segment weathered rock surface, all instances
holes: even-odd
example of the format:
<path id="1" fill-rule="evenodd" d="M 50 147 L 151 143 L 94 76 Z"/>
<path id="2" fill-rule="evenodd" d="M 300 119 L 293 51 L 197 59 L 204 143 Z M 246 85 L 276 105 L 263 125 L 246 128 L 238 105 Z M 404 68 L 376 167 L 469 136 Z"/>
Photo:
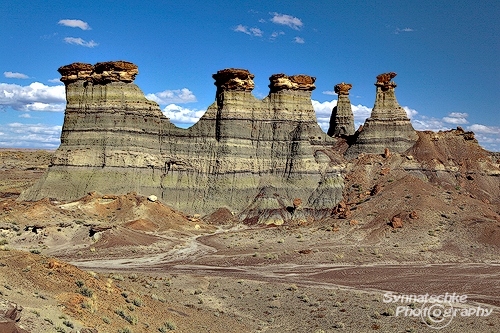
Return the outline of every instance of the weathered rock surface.
<path id="1" fill-rule="evenodd" d="M 365 122 L 362 130 L 356 133 L 357 137 L 355 143 L 346 151 L 346 156 L 353 157 L 361 153 L 370 153 L 383 154 L 386 147 L 393 152 L 401 153 L 412 147 L 418 139 L 417 133 L 413 128 L 409 119 L 405 111 L 397 102 L 394 91 L 397 86 L 395 82 L 391 81 L 396 75 L 396 73 L 391 72 L 379 75 L 375 84 L 376 88 L 376 97 L 375 104 L 370 117 Z"/>
<path id="2" fill-rule="evenodd" d="M 261 101 L 252 96 L 253 75 L 244 69 L 227 69 L 215 73 L 216 100 L 197 123 L 188 129 L 177 128 L 165 117 L 156 103 L 146 99 L 140 89 L 132 81 L 138 71 L 136 66 L 122 61 L 90 65 L 79 63 L 61 67 L 62 79 L 66 86 L 67 104 L 60 146 L 45 176 L 33 187 L 21 195 L 20 200 L 36 200 L 46 197 L 62 200 L 75 200 L 91 191 L 104 193 L 123 194 L 134 191 L 144 195 L 156 195 L 162 202 L 189 213 L 207 214 L 220 207 L 226 207 L 231 211 L 240 212 L 249 205 L 262 188 L 272 185 L 284 198 L 301 198 L 304 207 L 315 209 L 333 208 L 341 200 L 343 187 L 342 166 L 332 161 L 343 158 L 331 148 L 335 140 L 323 133 L 317 122 L 310 98 L 315 79 L 306 75 L 290 76 L 282 74 L 270 76 L 271 93 Z M 321 194 L 329 197 L 320 200 Z"/>
<path id="3" fill-rule="evenodd" d="M 330 122 L 330 126 L 328 131 L 328 135 L 333 136 L 350 136 L 355 133 L 354 120 L 354 116 L 352 111 L 351 104 L 349 97 L 349 91 L 352 87 L 352 85 L 347 83 L 342 82 L 334 86 L 334 91 L 338 96 L 337 105 L 333 108 L 331 117 Z"/>
<path id="4" fill-rule="evenodd" d="M 23 309 L 20 305 L 4 300 L 0 300 L 0 332 L 5 333 L 27 333 L 29 332 L 19 327 L 18 323 L 21 317 L 21 312 Z"/>
<path id="5" fill-rule="evenodd" d="M 316 78 L 310 76 L 304 75 L 300 75 L 288 76 L 284 74 L 280 73 L 281 74 L 273 74 L 270 78 L 270 83 L 269 87 L 271 92 L 275 92 L 283 90 L 296 90 L 311 91 L 316 88 L 314 84 Z"/>

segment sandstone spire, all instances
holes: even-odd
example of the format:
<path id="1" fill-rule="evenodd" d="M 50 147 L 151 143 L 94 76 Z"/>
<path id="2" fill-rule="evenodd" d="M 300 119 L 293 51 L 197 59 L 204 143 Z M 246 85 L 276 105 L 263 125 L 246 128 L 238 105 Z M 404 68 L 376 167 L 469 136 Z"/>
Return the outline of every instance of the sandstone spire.
<path id="1" fill-rule="evenodd" d="M 415 144 L 418 138 L 404 109 L 398 103 L 395 96 L 396 83 L 391 81 L 397 74 L 393 72 L 378 74 L 376 84 L 376 100 L 370 118 L 367 119 L 361 131 L 357 133 L 357 137 L 355 142 L 346 152 L 346 156 L 355 156 L 360 152 L 383 154 L 386 147 L 393 152 L 404 152 Z"/>
<path id="2" fill-rule="evenodd" d="M 349 91 L 352 87 L 352 85 L 347 83 L 342 82 L 334 86 L 334 90 L 338 97 L 337 105 L 333 108 L 332 113 L 330 120 L 330 126 L 328 131 L 328 135 L 333 136 L 349 136 L 355 134 L 354 118 L 349 97 Z"/>

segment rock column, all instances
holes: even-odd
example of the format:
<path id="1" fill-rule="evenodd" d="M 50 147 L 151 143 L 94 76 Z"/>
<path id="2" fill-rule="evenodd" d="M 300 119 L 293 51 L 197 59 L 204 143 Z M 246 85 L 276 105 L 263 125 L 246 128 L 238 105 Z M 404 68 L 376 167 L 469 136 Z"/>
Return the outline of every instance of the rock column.
<path id="1" fill-rule="evenodd" d="M 405 111 L 398 103 L 395 96 L 396 83 L 391 81 L 397 74 L 393 72 L 378 75 L 376 85 L 376 97 L 375 104 L 370 117 L 366 121 L 361 131 L 357 133 L 357 137 L 355 143 L 346 151 L 346 156 L 353 157 L 360 153 L 370 153 L 383 154 L 386 147 L 392 152 L 401 153 L 412 147 L 418 139 L 417 135 L 411 124 L 410 120 L 407 116 Z"/>
<path id="2" fill-rule="evenodd" d="M 331 117 L 330 122 L 330 126 L 327 134 L 334 137 L 339 136 L 350 136 L 355 133 L 354 118 L 349 97 L 349 91 L 352 87 L 352 85 L 347 83 L 342 82 L 334 86 L 334 91 L 338 96 L 338 100 L 337 105 L 333 108 Z"/>

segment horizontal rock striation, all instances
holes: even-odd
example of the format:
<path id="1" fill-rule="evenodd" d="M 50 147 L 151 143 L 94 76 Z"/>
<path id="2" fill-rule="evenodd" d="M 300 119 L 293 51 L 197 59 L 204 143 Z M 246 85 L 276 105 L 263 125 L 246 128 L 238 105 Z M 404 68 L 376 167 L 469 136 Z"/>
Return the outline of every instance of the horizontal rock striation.
<path id="1" fill-rule="evenodd" d="M 354 116 L 352 111 L 351 104 L 349 97 L 349 91 L 352 87 L 352 85 L 347 83 L 342 82 L 334 86 L 334 91 L 338 96 L 337 105 L 333 108 L 332 113 L 330 120 L 330 126 L 328 131 L 328 135 L 336 137 L 337 136 L 350 136 L 355 133 L 354 120 Z"/>
<path id="2" fill-rule="evenodd" d="M 405 111 L 398 103 L 395 96 L 396 83 L 392 81 L 396 74 L 392 72 L 379 75 L 375 84 L 376 88 L 376 100 L 370 117 L 365 122 L 361 130 L 356 133 L 357 137 L 353 145 L 349 147 L 346 153 L 346 157 L 354 157 L 360 153 L 371 153 L 382 154 L 387 147 L 389 151 L 402 153 L 413 146 L 418 138 L 416 131 L 412 127 L 410 120 L 407 116 Z"/>
<path id="3" fill-rule="evenodd" d="M 134 191 L 144 195 L 155 195 L 164 202 L 185 212 L 207 214 L 221 206 L 239 212 L 244 210 L 265 187 L 272 186 L 289 207 L 293 198 L 301 198 L 304 207 L 316 210 L 329 210 L 341 200 L 343 186 L 342 165 L 335 161 L 343 159 L 332 149 L 334 140 L 321 131 L 310 100 L 315 79 L 306 75 L 288 76 L 281 74 L 270 76 L 270 94 L 262 100 L 256 99 L 251 92 L 254 86 L 252 74 L 243 69 L 224 69 L 213 75 L 217 88 L 215 101 L 197 123 L 188 129 L 177 128 L 165 117 L 156 103 L 148 100 L 133 81 L 138 72 L 135 65 L 121 61 L 93 65 L 77 63 L 61 67 L 59 71 L 66 86 L 67 104 L 60 146 L 47 172 L 41 181 L 20 196 L 20 200 L 37 200 L 45 197 L 67 200 L 76 199 L 91 191 L 106 193 L 123 194 Z M 328 200 L 317 200 L 322 193 L 328 193 Z"/>

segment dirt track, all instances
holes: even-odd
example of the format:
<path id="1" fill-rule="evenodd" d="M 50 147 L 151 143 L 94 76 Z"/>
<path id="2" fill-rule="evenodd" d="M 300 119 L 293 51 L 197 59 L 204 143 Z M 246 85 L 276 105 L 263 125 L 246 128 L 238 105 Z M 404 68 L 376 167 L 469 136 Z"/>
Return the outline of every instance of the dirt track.
<path id="1" fill-rule="evenodd" d="M 455 293 L 468 296 L 468 300 L 500 307 L 500 283 L 500 264 L 474 263 L 448 264 L 385 264 L 381 263 L 360 265 L 319 263 L 307 264 L 295 264 L 291 263 L 223 266 L 204 264 L 204 259 L 217 256 L 218 250 L 199 241 L 200 237 L 194 237 L 183 246 L 163 254 L 137 258 L 109 259 L 85 261 L 72 261 L 71 263 L 83 269 L 104 270 L 118 270 L 131 271 L 138 270 L 151 273 L 164 271 L 170 274 L 187 274 L 197 276 L 216 276 L 248 279 L 257 281 L 289 283 L 326 288 L 341 287 L 370 291 L 391 291 L 402 294 L 436 294 Z"/>

